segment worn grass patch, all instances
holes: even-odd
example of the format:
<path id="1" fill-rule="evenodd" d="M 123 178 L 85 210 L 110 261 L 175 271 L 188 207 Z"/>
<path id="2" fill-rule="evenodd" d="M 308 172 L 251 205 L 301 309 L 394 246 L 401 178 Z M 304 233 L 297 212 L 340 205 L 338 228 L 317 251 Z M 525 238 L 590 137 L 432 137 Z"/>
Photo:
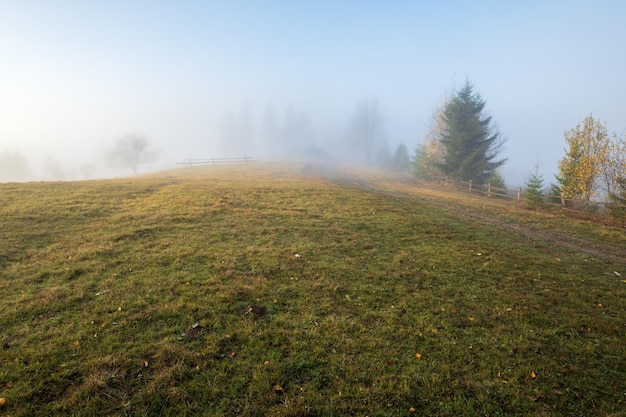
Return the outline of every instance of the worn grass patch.
<path id="1" fill-rule="evenodd" d="M 5 398 L 0 414 L 15 416 L 74 415 L 242 415 L 246 416 L 367 415 L 576 415 L 619 416 L 626 410 L 626 281 L 614 274 L 624 267 L 533 239 L 464 215 L 482 210 L 472 202 L 412 187 L 409 194 L 376 192 L 384 184 L 393 191 L 392 181 L 381 174 L 343 171 L 342 181 L 320 169 L 260 164 L 248 166 L 181 170 L 135 179 L 65 183 L 0 184 L 0 323 L 0 397 Z M 600 231 L 589 223 L 558 220 L 558 231 L 609 243 L 624 240 L 624 230 L 607 228 Z M 543 224 L 544 214 L 526 211 L 525 220 Z M 518 215 L 490 204 L 489 211 L 510 218 Z M 433 201 L 453 203 L 449 210 Z"/>

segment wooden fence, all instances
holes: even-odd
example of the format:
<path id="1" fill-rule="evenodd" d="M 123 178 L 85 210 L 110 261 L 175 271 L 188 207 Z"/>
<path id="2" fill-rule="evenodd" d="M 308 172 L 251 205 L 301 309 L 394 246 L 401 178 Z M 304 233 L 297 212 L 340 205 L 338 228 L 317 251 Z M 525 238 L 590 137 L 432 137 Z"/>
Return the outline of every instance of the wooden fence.
<path id="1" fill-rule="evenodd" d="M 194 159 L 190 158 L 175 164 L 191 167 L 195 165 L 213 165 L 229 163 L 244 163 L 246 164 L 257 161 L 253 158 L 245 156 L 244 157 L 228 158 L 216 158 Z"/>
<path id="2" fill-rule="evenodd" d="M 626 217 L 626 205 L 621 205 L 608 202 L 576 200 L 564 198 L 564 196 L 552 195 L 544 195 L 543 204 L 550 206 L 560 207 L 560 209 L 591 213 L 608 216 Z M 492 186 L 491 184 L 481 185 L 474 184 L 471 180 L 468 182 L 456 180 L 448 177 L 437 177 L 435 180 L 448 186 L 461 190 L 489 197 L 500 198 L 520 202 L 524 199 L 524 191 L 521 186 L 516 189 L 505 189 Z"/>

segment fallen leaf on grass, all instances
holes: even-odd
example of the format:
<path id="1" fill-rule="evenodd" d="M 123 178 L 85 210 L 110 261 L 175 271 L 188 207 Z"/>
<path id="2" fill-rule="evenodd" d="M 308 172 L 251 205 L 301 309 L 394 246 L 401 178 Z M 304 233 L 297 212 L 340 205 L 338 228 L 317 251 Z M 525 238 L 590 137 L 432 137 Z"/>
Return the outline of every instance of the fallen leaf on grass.
<path id="1" fill-rule="evenodd" d="M 196 322 L 196 323 L 193 324 L 191 328 L 181 333 L 179 337 L 179 340 L 181 340 L 186 337 L 186 338 L 191 339 L 196 338 L 200 336 L 204 333 L 205 329 L 204 326 Z"/>
<path id="2" fill-rule="evenodd" d="M 416 409 L 414 407 L 410 407 L 409 410 L 410 413 L 412 413 L 416 412 Z"/>
<path id="3" fill-rule="evenodd" d="M 283 392 L 283 390 L 282 386 L 277 383 L 272 383 L 271 385 L 273 390 L 276 392 Z"/>
<path id="4" fill-rule="evenodd" d="M 6 398 L 0 398 L 0 406 L 4 405 L 6 402 L 7 401 Z"/>
<path id="5" fill-rule="evenodd" d="M 531 373 L 530 374 L 532 379 L 535 379 L 537 375 L 536 374 L 535 372 L 531 370 Z"/>
<path id="6" fill-rule="evenodd" d="M 421 359 L 422 356 L 421 353 L 416 353 L 415 356 L 417 359 Z"/>
<path id="7" fill-rule="evenodd" d="M 256 319 L 257 318 L 262 317 L 266 315 L 266 308 L 262 306 L 254 305 L 252 305 L 247 308 L 245 315 L 246 314 L 252 313 Z"/>

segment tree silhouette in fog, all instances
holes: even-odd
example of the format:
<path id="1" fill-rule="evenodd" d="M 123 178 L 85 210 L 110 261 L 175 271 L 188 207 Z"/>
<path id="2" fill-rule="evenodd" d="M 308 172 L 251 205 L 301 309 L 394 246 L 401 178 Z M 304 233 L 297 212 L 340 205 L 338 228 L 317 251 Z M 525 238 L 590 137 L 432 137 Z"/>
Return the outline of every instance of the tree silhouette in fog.
<path id="1" fill-rule="evenodd" d="M 354 111 L 351 128 L 352 141 L 356 148 L 364 153 L 367 163 L 373 163 L 376 152 L 380 151 L 380 147 L 383 136 L 383 118 L 377 100 L 373 98 L 364 99 L 357 103 Z"/>
<path id="2" fill-rule="evenodd" d="M 107 153 L 107 159 L 110 165 L 122 168 L 128 168 L 132 170 L 133 174 L 137 173 L 138 165 L 153 162 L 156 158 L 157 152 L 150 148 L 150 143 L 145 135 L 137 134 L 129 134 L 116 141 L 113 148 Z"/>

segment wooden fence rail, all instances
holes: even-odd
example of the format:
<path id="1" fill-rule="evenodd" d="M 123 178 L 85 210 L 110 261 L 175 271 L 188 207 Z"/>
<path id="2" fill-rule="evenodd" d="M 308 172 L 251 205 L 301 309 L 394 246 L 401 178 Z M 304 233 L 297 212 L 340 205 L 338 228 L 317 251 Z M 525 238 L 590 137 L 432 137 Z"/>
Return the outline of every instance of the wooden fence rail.
<path id="1" fill-rule="evenodd" d="M 257 160 L 251 157 L 243 156 L 245 157 L 225 158 L 214 158 L 194 159 L 190 158 L 175 164 L 192 167 L 194 165 L 214 165 L 228 163 L 243 163 L 247 164 L 253 162 Z"/>
<path id="2" fill-rule="evenodd" d="M 626 216 L 626 206 L 608 202 L 567 199 L 563 196 L 553 195 L 544 195 L 544 204 L 552 206 L 560 207 L 560 209 L 584 212 L 592 212 L 597 214 L 621 217 Z M 481 185 L 473 184 L 471 180 L 467 182 L 457 180 L 447 177 L 436 177 L 435 180 L 439 182 L 468 192 L 486 196 L 513 200 L 518 202 L 523 199 L 524 193 L 521 186 L 515 189 L 505 189 L 491 186 L 491 184 Z"/>

